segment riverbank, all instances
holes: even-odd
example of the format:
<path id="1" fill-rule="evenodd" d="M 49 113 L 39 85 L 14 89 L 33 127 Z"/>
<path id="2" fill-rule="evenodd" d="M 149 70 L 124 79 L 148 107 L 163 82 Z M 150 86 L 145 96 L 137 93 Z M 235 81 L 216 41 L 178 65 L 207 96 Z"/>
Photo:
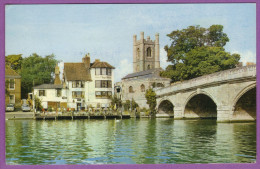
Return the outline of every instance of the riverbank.
<path id="1" fill-rule="evenodd" d="M 5 119 L 8 120 L 15 120 L 17 119 L 21 120 L 26 119 L 34 119 L 34 113 L 32 112 L 25 112 L 19 111 L 17 112 L 6 112 L 5 115 Z"/>

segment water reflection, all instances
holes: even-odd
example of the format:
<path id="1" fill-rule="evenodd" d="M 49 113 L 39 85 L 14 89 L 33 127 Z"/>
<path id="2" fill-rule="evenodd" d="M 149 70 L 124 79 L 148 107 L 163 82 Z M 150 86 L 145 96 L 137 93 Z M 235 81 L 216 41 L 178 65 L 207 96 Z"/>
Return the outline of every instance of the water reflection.
<path id="1" fill-rule="evenodd" d="M 150 164 L 173 163 L 246 163 L 255 162 L 256 154 L 256 123 L 217 123 L 213 120 L 184 120 L 162 119 L 130 119 L 128 120 L 70 120 L 54 121 L 12 120 L 6 121 L 6 160 L 7 164 L 112 164 L 116 163 L 131 164 Z"/>

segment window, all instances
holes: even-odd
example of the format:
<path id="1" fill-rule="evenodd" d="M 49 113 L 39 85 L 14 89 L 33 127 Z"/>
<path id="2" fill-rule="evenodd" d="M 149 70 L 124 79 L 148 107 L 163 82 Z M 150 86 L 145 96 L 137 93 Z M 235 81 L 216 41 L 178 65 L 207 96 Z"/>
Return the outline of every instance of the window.
<path id="1" fill-rule="evenodd" d="M 108 88 L 112 88 L 112 81 L 107 81 L 108 83 Z"/>
<path id="2" fill-rule="evenodd" d="M 107 88 L 108 86 L 108 81 L 102 80 L 101 83 L 101 87 L 103 88 Z"/>
<path id="3" fill-rule="evenodd" d="M 102 75 L 107 75 L 107 69 L 106 68 L 102 68 Z"/>
<path id="4" fill-rule="evenodd" d="M 101 69 L 99 68 L 95 68 L 95 73 L 96 75 L 100 75 L 101 73 Z"/>
<path id="5" fill-rule="evenodd" d="M 134 93 L 133 88 L 131 85 L 129 88 L 129 93 Z"/>
<path id="6" fill-rule="evenodd" d="M 39 96 L 46 96 L 45 90 L 39 90 Z"/>
<path id="7" fill-rule="evenodd" d="M 112 88 L 112 81 L 110 80 L 96 80 L 95 83 L 95 87 L 98 88 Z"/>
<path id="8" fill-rule="evenodd" d="M 112 96 L 112 92 L 110 91 L 108 91 L 107 94 L 109 97 Z"/>
<path id="9" fill-rule="evenodd" d="M 84 98 L 84 95 L 85 93 L 81 91 L 72 91 L 72 97 L 73 99 L 78 98 Z"/>
<path id="10" fill-rule="evenodd" d="M 149 46 L 147 49 L 147 57 L 151 57 L 151 48 Z"/>
<path id="11" fill-rule="evenodd" d="M 15 83 L 14 79 L 10 79 L 9 82 L 9 89 L 15 89 Z"/>
<path id="12" fill-rule="evenodd" d="M 107 75 L 110 76 L 111 76 L 111 68 L 107 68 Z"/>
<path id="13" fill-rule="evenodd" d="M 76 81 L 73 81 L 72 83 L 72 87 L 75 88 L 76 86 Z"/>
<path id="14" fill-rule="evenodd" d="M 148 65 L 147 68 L 148 71 L 150 69 L 150 65 Z"/>
<path id="15" fill-rule="evenodd" d="M 84 81 L 73 81 L 72 83 L 72 87 L 75 88 L 84 88 Z"/>
<path id="16" fill-rule="evenodd" d="M 97 91 L 95 92 L 96 98 L 110 98 L 108 97 L 112 96 L 112 92 L 110 91 Z"/>
<path id="17" fill-rule="evenodd" d="M 111 76 L 111 68 L 95 68 L 95 75 L 106 75 Z"/>
<path id="18" fill-rule="evenodd" d="M 102 95 L 101 96 L 101 91 L 96 91 L 95 94 L 96 92 L 96 97 L 101 97 Z"/>
<path id="19" fill-rule="evenodd" d="M 136 60 L 139 61 L 140 57 L 140 49 L 138 47 L 136 52 L 137 52 L 136 55 L 137 53 L 137 57 Z"/>
<path id="20" fill-rule="evenodd" d="M 95 88 L 101 88 L 101 80 L 96 80 L 95 83 Z"/>
<path id="21" fill-rule="evenodd" d="M 145 87 L 143 83 L 141 86 L 141 92 L 145 92 Z"/>
<path id="22" fill-rule="evenodd" d="M 9 95 L 9 103 L 11 104 L 15 104 L 15 95 Z"/>
<path id="23" fill-rule="evenodd" d="M 61 97 L 61 89 L 56 89 L 56 95 L 57 97 Z"/>

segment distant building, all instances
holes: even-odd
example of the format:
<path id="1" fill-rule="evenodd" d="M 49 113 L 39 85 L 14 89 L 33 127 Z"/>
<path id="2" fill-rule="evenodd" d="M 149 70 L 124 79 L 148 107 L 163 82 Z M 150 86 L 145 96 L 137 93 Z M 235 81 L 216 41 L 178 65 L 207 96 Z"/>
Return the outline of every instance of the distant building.
<path id="1" fill-rule="evenodd" d="M 100 108 L 109 107 L 111 101 L 110 98 L 112 96 L 113 92 L 112 84 L 114 83 L 114 67 L 106 62 L 102 62 L 98 59 L 94 62 L 90 64 L 90 58 L 87 54 L 82 60 L 82 62 L 74 63 L 64 63 L 63 79 L 62 82 L 59 78 L 59 68 L 60 67 L 56 66 L 55 73 L 55 77 L 54 84 L 45 84 L 38 86 L 34 87 L 34 95 L 35 95 L 42 99 L 42 103 L 44 108 L 46 109 L 50 106 L 54 108 L 70 108 L 76 110 L 83 110 L 91 107 L 96 108 Z"/>
<path id="2" fill-rule="evenodd" d="M 13 70 L 8 66 L 5 66 L 5 79 L 6 83 L 8 80 L 8 85 L 7 89 L 9 93 L 8 95 L 5 95 L 5 104 L 14 104 L 16 108 L 21 106 L 21 76 Z"/>
<path id="3" fill-rule="evenodd" d="M 139 107 L 143 108 L 144 107 L 148 108 L 146 101 L 145 94 L 146 90 L 150 88 L 158 88 L 168 86 L 170 85 L 170 79 L 161 77 L 160 72 L 164 69 L 160 68 L 159 36 L 158 32 L 155 36 L 155 40 L 151 40 L 149 36 L 144 40 L 144 32 L 141 32 L 140 36 L 140 40 L 136 40 L 136 35 L 133 36 L 133 67 L 134 73 L 129 74 L 122 78 L 121 82 L 117 84 L 121 89 L 121 97 L 123 102 L 127 100 L 131 100 L 133 99 L 138 103 Z"/>
<path id="4" fill-rule="evenodd" d="M 255 65 L 257 64 L 253 62 L 246 62 L 246 66 Z"/>

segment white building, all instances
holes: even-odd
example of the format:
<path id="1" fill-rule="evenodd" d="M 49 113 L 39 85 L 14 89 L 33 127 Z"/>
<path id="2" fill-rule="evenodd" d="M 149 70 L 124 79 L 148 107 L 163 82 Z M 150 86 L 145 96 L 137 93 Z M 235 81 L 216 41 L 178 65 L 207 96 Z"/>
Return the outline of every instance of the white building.
<path id="1" fill-rule="evenodd" d="M 47 109 L 48 107 L 59 108 L 70 108 L 76 110 L 84 110 L 91 107 L 94 108 L 102 108 L 109 107 L 111 101 L 109 97 L 113 95 L 113 89 L 112 84 L 114 84 L 114 67 L 106 62 L 102 62 L 98 59 L 94 62 L 90 64 L 90 58 L 87 54 L 82 60 L 82 62 L 76 63 L 64 63 L 63 79 L 62 83 L 59 79 L 59 69 L 56 65 L 55 74 L 55 79 L 54 84 L 45 84 L 38 86 L 34 87 L 34 94 L 42 100 L 43 108 Z"/>

